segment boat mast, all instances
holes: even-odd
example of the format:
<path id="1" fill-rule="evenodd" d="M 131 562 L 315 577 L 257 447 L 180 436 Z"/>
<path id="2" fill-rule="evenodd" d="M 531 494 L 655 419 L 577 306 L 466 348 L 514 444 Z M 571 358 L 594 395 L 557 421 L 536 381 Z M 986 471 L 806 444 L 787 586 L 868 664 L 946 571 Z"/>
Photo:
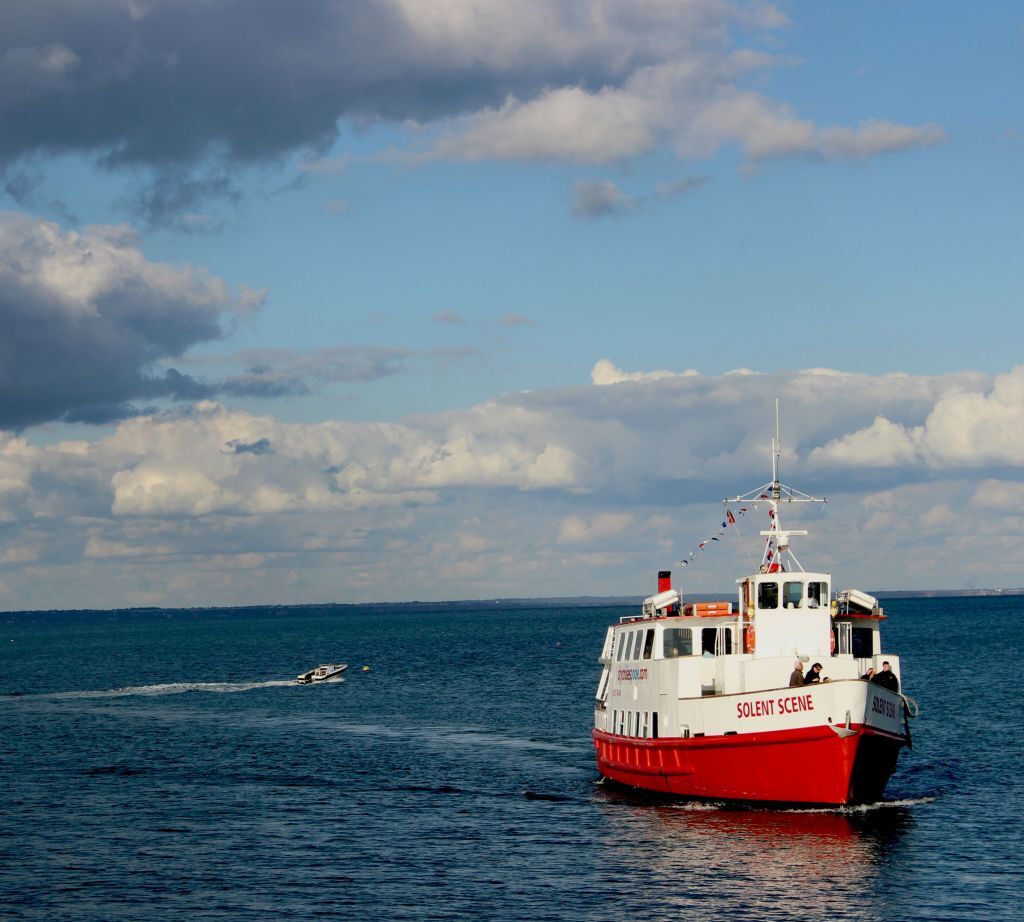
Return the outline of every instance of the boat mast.
<path id="1" fill-rule="evenodd" d="M 779 476 L 779 463 L 781 452 L 779 399 L 775 399 L 776 418 L 776 429 L 772 441 L 772 480 L 758 489 L 723 501 L 727 508 L 730 503 L 753 503 L 766 502 L 769 507 L 770 528 L 759 533 L 767 538 L 758 572 L 764 573 L 786 568 L 783 557 L 787 555 L 790 569 L 804 570 L 790 548 L 790 536 L 807 536 L 807 530 L 784 530 L 779 527 L 779 503 L 827 502 L 827 498 L 816 498 L 781 483 Z"/>

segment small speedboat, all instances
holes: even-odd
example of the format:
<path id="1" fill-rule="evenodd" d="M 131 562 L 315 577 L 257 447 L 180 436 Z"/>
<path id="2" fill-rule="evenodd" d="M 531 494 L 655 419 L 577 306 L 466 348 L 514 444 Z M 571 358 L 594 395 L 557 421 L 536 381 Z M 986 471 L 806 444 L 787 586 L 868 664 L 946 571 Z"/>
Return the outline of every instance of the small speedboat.
<path id="1" fill-rule="evenodd" d="M 341 664 L 322 664 L 312 669 L 297 676 L 296 681 L 299 684 L 310 684 L 324 682 L 337 678 L 348 668 L 348 664 L 343 663 Z"/>

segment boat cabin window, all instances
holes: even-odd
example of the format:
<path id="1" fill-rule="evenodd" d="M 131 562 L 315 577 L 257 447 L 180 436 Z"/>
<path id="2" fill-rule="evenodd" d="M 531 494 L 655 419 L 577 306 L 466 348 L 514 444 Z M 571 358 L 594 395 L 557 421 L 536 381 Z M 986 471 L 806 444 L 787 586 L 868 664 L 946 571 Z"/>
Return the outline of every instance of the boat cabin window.
<path id="1" fill-rule="evenodd" d="M 827 604 L 829 598 L 828 583 L 813 581 L 807 583 L 807 591 L 806 595 L 808 608 L 817 608 Z"/>
<path id="2" fill-rule="evenodd" d="M 655 632 L 653 628 L 647 630 L 643 650 L 643 659 L 650 659 L 652 655 L 654 643 Z"/>
<path id="3" fill-rule="evenodd" d="M 639 659 L 640 654 L 641 640 L 644 631 L 634 631 L 631 638 L 632 644 L 626 659 Z"/>
<path id="4" fill-rule="evenodd" d="M 702 654 L 715 655 L 731 654 L 733 652 L 732 645 L 732 631 L 728 628 L 703 628 L 701 632 L 701 642 Z M 721 639 L 719 642 L 719 632 L 721 632 Z"/>
<path id="5" fill-rule="evenodd" d="M 874 656 L 873 641 L 873 630 L 870 628 L 854 627 L 852 631 L 852 653 L 855 658 L 868 658 Z"/>
<path id="6" fill-rule="evenodd" d="M 666 628 L 663 633 L 663 658 L 673 658 L 692 655 L 692 633 L 690 628 Z"/>
<path id="7" fill-rule="evenodd" d="M 763 609 L 778 609 L 779 586 L 777 582 L 763 582 L 758 584 L 758 608 Z"/>
<path id="8" fill-rule="evenodd" d="M 783 585 L 783 604 L 784 608 L 801 608 L 803 599 L 804 585 L 801 581 L 786 581 Z"/>
<path id="9" fill-rule="evenodd" d="M 624 632 L 619 631 L 616 636 L 617 647 L 618 647 L 616 654 L 616 661 L 620 661 L 624 658 L 625 646 L 628 640 L 631 639 L 629 635 Z"/>

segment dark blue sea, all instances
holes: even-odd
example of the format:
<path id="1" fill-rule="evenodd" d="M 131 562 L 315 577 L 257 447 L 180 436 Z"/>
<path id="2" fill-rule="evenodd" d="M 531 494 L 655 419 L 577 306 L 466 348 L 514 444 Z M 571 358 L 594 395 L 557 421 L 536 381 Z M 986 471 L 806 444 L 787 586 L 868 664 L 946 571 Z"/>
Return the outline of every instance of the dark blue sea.
<path id="1" fill-rule="evenodd" d="M 798 919 L 863 920 L 1024 919 L 1024 803 L 1020 639 L 1024 621 L 1024 597 L 889 600 L 882 639 L 903 657 L 904 690 L 921 705 L 912 751 L 904 753 L 882 804 L 850 810 L 743 810 L 654 800 L 599 783 L 589 734 L 604 626 L 631 609 L 583 607 L 421 606 L 0 614 L 0 918 L 98 920 L 329 918 L 386 919 Z M 318 662 L 350 662 L 346 682 L 301 688 L 290 680 Z"/>

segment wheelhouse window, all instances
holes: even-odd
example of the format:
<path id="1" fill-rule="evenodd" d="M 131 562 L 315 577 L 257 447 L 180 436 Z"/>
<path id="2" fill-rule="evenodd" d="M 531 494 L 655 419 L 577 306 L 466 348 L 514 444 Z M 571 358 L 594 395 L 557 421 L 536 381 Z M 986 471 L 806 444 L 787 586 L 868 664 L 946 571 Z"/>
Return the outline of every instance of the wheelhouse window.
<path id="1" fill-rule="evenodd" d="M 663 658 L 672 658 L 686 656 L 691 656 L 693 651 L 692 642 L 692 632 L 690 628 L 666 628 L 663 633 Z"/>
<path id="2" fill-rule="evenodd" d="M 616 654 L 616 661 L 622 661 L 624 657 L 626 644 L 631 640 L 631 635 L 621 631 L 616 635 L 616 640 L 618 648 Z"/>
<path id="3" fill-rule="evenodd" d="M 807 591 L 806 595 L 808 608 L 817 608 L 827 605 L 829 597 L 829 591 L 827 582 L 812 581 L 807 583 Z"/>
<path id="4" fill-rule="evenodd" d="M 732 630 L 726 627 L 718 628 L 702 628 L 701 635 L 701 644 L 702 654 L 715 655 L 731 654 L 733 650 L 732 637 Z"/>
<path id="5" fill-rule="evenodd" d="M 779 587 L 777 582 L 763 582 L 758 585 L 758 608 L 763 609 L 778 609 Z"/>
<path id="6" fill-rule="evenodd" d="M 655 630 L 652 628 L 647 630 L 643 650 L 643 659 L 651 659 L 654 644 Z"/>
<path id="7" fill-rule="evenodd" d="M 783 584 L 783 604 L 784 608 L 798 608 L 802 607 L 804 589 L 804 585 L 802 581 L 788 581 Z"/>
<path id="8" fill-rule="evenodd" d="M 873 642 L 873 630 L 869 628 L 854 627 L 852 630 L 852 653 L 855 658 L 868 658 L 874 655 Z"/>

